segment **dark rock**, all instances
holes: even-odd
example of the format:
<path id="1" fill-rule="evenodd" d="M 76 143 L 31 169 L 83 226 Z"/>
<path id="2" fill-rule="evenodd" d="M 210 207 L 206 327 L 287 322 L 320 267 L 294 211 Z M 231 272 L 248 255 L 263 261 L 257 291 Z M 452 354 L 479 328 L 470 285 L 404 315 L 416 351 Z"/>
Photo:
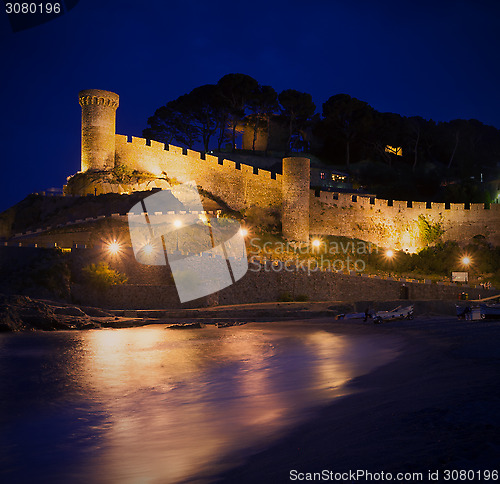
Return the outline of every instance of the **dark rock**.
<path id="1" fill-rule="evenodd" d="M 80 309 L 80 308 L 72 306 L 68 307 L 59 307 L 55 308 L 54 313 L 59 315 L 80 316 L 86 316 L 85 312 Z"/>
<path id="2" fill-rule="evenodd" d="M 102 310 L 98 308 L 83 306 L 82 305 L 81 309 L 83 312 L 89 316 L 94 317 L 109 317 L 114 316 L 110 313 Z"/>
<path id="3" fill-rule="evenodd" d="M 67 307 L 53 307 L 40 300 L 32 299 L 26 296 L 13 295 L 11 296 L 0 295 L 0 321 L 1 331 L 43 330 L 45 331 L 78 329 L 82 327 L 100 327 L 94 322 L 90 322 L 90 318 L 82 311 L 78 308 L 69 306 Z"/>

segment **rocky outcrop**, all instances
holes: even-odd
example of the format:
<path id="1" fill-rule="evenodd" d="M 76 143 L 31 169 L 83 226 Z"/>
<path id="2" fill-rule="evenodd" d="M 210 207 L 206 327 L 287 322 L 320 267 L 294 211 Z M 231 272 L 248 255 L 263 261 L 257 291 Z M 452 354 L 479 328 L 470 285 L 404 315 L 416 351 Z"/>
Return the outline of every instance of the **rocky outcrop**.
<path id="1" fill-rule="evenodd" d="M 91 329 L 100 328 L 103 321 L 92 319 L 96 316 L 92 316 L 83 310 L 75 306 L 58 306 L 57 303 L 51 303 L 35 299 L 25 296 L 13 295 L 9 296 L 5 295 L 0 295 L 0 332 L 41 330 L 45 331 L 58 330 L 85 329 Z M 89 313 L 97 314 L 101 317 L 108 318 L 113 316 L 95 308 L 87 308 Z"/>

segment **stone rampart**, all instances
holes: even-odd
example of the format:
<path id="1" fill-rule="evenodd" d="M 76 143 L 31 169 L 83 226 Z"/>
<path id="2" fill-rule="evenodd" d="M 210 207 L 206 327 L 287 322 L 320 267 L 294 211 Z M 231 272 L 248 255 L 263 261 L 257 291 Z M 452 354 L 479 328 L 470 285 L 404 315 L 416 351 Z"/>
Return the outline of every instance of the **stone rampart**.
<path id="1" fill-rule="evenodd" d="M 407 297 L 411 300 L 441 300 L 458 301 L 458 295 L 463 292 L 468 293 L 470 299 L 484 298 L 493 295 L 498 294 L 498 290 L 488 290 L 478 287 L 447 283 L 436 284 L 353 275 L 328 271 L 311 271 L 297 270 L 289 265 L 287 271 L 270 262 L 258 266 L 254 263 L 250 263 L 250 269 L 245 276 L 232 285 L 215 294 L 184 304 L 180 303 L 170 270 L 168 266 L 148 266 L 136 262 L 131 249 L 126 249 L 118 256 L 113 256 L 100 249 L 78 249 L 65 254 L 77 282 L 72 291 L 75 301 L 87 305 L 94 305 L 117 309 L 161 309 L 185 307 L 200 307 L 216 304 L 224 305 L 257 302 L 273 302 L 286 294 L 293 297 L 304 296 L 313 301 L 390 301 L 399 299 L 403 284 L 407 289 Z M 112 267 L 128 277 L 127 284 L 112 287 L 106 290 L 93 290 L 79 284 L 82 267 L 105 260 Z M 0 272 L 9 271 L 11 267 L 20 267 L 38 259 L 42 253 L 49 249 L 18 247 L 0 247 Z M 405 304 L 404 298 L 400 303 Z"/>
<path id="2" fill-rule="evenodd" d="M 500 203 L 487 208 L 482 204 L 451 204 L 384 200 L 355 194 L 309 191 L 310 177 L 309 160 L 298 158 L 285 158 L 282 175 L 195 151 L 140 138 L 114 134 L 116 109 L 120 100 L 116 93 L 98 90 L 89 90 L 80 92 L 80 103 L 82 107 L 82 169 L 110 169 L 119 165 L 180 182 L 194 181 L 205 190 L 222 199 L 231 209 L 240 210 L 254 206 L 282 209 L 283 234 L 288 238 L 305 242 L 309 235 L 338 235 L 358 238 L 382 246 L 414 252 L 430 243 L 421 227 L 426 225 L 442 231 L 441 240 L 467 241 L 478 234 L 495 245 L 500 245 Z M 103 184 L 86 187 L 85 193 L 98 194 L 102 191 L 125 191 L 154 188 L 165 188 L 165 182 L 157 180 L 140 185 L 123 187 L 117 184 Z"/>
<path id="3" fill-rule="evenodd" d="M 442 229 L 441 241 L 451 240 L 468 243 L 474 236 L 481 235 L 493 245 L 500 245 L 500 204 L 452 204 L 424 202 L 391 201 L 352 194 L 310 191 L 310 233 L 317 235 L 337 235 L 361 239 L 382 246 L 413 252 L 425 246 L 426 241 L 422 232 L 422 216 L 429 225 L 438 226 Z"/>
<path id="4" fill-rule="evenodd" d="M 165 175 L 180 182 L 193 180 L 204 189 L 221 198 L 232 208 L 238 210 L 254 205 L 276 208 L 280 207 L 282 199 L 282 176 L 244 164 L 239 164 L 227 159 L 219 161 L 217 157 L 208 154 L 203 156 L 199 151 L 185 150 L 177 146 L 169 145 L 134 137 L 129 140 L 127 136 L 121 135 L 116 135 L 116 163 L 125 165 L 130 168 L 151 173 L 160 176 Z"/>

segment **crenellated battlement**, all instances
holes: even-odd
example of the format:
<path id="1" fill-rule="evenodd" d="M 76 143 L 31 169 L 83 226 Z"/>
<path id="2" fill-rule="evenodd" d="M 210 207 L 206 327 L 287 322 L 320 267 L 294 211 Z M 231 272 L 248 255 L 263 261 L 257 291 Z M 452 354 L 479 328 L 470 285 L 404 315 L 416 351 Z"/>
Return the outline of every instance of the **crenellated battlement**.
<path id="1" fill-rule="evenodd" d="M 172 155 L 183 157 L 180 161 L 187 163 L 197 163 L 209 165 L 213 168 L 216 165 L 222 169 L 230 171 L 239 172 L 245 175 L 261 177 L 264 180 L 271 180 L 281 183 L 281 175 L 277 174 L 274 177 L 272 172 L 241 163 L 236 162 L 225 158 L 221 160 L 217 157 L 209 154 L 203 156 L 201 152 L 172 145 L 169 145 L 152 140 L 138 137 L 116 134 L 116 146 L 117 152 L 121 153 L 126 152 L 130 153 L 130 150 L 135 150 L 134 157 L 149 156 L 154 152 L 161 156 L 166 151 Z M 125 159 L 120 159 L 119 163 L 133 167 L 135 163 L 126 156 Z M 159 170 L 146 170 L 155 173 Z M 161 164 L 161 159 L 158 159 L 158 164 Z"/>
<path id="2" fill-rule="evenodd" d="M 371 207 L 376 209 L 380 209 L 396 211 L 421 212 L 453 212 L 461 211 L 466 214 L 471 212 L 486 211 L 500 211 L 500 204 L 496 203 L 489 204 L 481 203 L 453 203 L 391 200 L 378 198 L 363 194 L 324 191 L 310 190 L 320 202 L 334 206 L 346 206 Z"/>
<path id="3" fill-rule="evenodd" d="M 310 190 L 311 206 L 310 211 L 311 233 L 319 235 L 340 235 L 357 238 L 375 243 L 379 245 L 414 252 L 429 243 L 427 236 L 430 227 L 434 227 L 434 233 L 438 232 L 441 240 L 452 240 L 464 243 L 479 235 L 494 245 L 500 245 L 500 204 L 492 204 L 476 203 L 472 204 L 389 200 L 363 195 Z"/>
<path id="4" fill-rule="evenodd" d="M 307 241 L 310 234 L 354 237 L 381 245 L 413 251 L 423 247 L 427 242 L 421 233 L 425 230 L 441 234 L 442 240 L 465 241 L 480 234 L 488 241 L 500 245 L 500 204 L 474 204 L 389 200 L 365 194 L 310 190 L 310 175 L 309 160 L 302 158 L 284 158 L 283 163 L 283 175 L 232 160 L 139 137 L 115 134 L 115 112 L 119 102 L 119 95 L 108 91 L 88 90 L 79 92 L 79 101 L 82 108 L 82 171 L 89 169 L 111 170 L 116 164 L 156 175 L 157 179 L 148 187 L 163 188 L 173 182 L 194 181 L 205 190 L 218 197 L 234 210 L 243 210 L 254 207 L 281 209 L 283 234 L 290 239 Z M 106 186 L 104 190 L 131 190 L 116 185 L 116 187 Z M 94 189 L 86 187 L 88 193 L 94 193 Z"/>
<path id="5" fill-rule="evenodd" d="M 92 105 L 99 106 L 103 106 L 110 107 L 114 109 L 117 109 L 119 105 L 119 96 L 113 92 L 102 90 L 97 90 L 91 89 L 79 92 L 79 102 L 81 107 Z"/>
<path id="6" fill-rule="evenodd" d="M 241 209 L 249 206 L 260 205 L 274 207 L 279 207 L 281 203 L 282 181 L 281 175 L 274 175 L 270 171 L 258 169 L 252 166 L 238 163 L 232 160 L 220 158 L 209 154 L 204 155 L 200 152 L 141 138 L 122 135 L 115 135 L 116 153 L 116 164 L 127 166 L 132 169 L 151 173 L 160 177 L 165 175 L 180 182 L 194 181 L 208 191 L 220 197 L 234 209 Z"/>

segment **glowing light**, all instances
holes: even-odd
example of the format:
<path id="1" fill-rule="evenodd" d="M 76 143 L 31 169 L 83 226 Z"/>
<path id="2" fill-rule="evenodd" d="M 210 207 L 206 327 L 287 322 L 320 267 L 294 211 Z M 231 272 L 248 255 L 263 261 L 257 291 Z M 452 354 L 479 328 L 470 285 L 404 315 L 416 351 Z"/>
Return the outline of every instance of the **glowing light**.
<path id="1" fill-rule="evenodd" d="M 315 247 L 319 247 L 321 245 L 321 241 L 318 239 L 313 239 L 312 244 Z"/>
<path id="2" fill-rule="evenodd" d="M 174 225 L 176 228 L 180 228 L 183 225 L 181 220 L 177 219 L 174 221 Z"/>
<path id="3" fill-rule="evenodd" d="M 115 240 L 109 244 L 108 245 L 108 251 L 113 255 L 117 255 L 121 250 L 122 249 L 121 244 L 120 244 Z"/>
<path id="4" fill-rule="evenodd" d="M 469 265 L 471 262 L 471 260 L 469 256 L 463 256 L 461 260 L 462 264 L 465 265 Z"/>
<path id="5" fill-rule="evenodd" d="M 154 249 L 152 245 L 149 243 L 145 245 L 144 245 L 142 249 L 143 251 L 146 255 L 150 255 L 152 254 Z"/>
<path id="6" fill-rule="evenodd" d="M 248 235 L 248 230 L 244 228 L 241 228 L 240 230 L 240 234 L 244 237 Z"/>
<path id="7" fill-rule="evenodd" d="M 386 251 L 385 254 L 387 258 L 391 258 L 394 257 L 394 251 L 390 249 Z"/>
<path id="8" fill-rule="evenodd" d="M 208 223 L 208 218 L 206 214 L 201 214 L 199 217 L 200 220 L 204 223 Z"/>
<path id="9" fill-rule="evenodd" d="M 398 156 L 402 156 L 402 148 L 400 147 L 395 147 L 388 145 L 387 144 L 384 151 Z"/>

